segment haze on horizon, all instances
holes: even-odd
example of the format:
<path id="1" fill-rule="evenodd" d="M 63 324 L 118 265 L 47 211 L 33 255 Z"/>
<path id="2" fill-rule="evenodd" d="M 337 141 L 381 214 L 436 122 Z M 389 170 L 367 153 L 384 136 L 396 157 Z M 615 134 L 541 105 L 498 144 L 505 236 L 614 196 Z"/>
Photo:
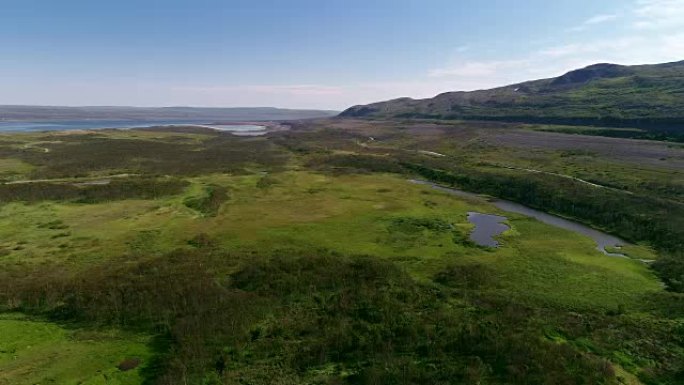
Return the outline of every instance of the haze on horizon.
<path id="1" fill-rule="evenodd" d="M 681 60 L 684 46 L 684 1 L 680 0 L 528 1 L 377 0 L 321 1 L 295 0 L 285 3 L 273 0 L 251 1 L 188 0 L 95 2 L 91 1 L 0 0 L 0 104 L 61 105 L 190 106 L 224 107 L 241 106 L 270 106 L 288 108 L 344 109 L 349 106 L 404 96 L 429 97 L 445 91 L 487 88 L 526 80 L 550 77 L 593 63 L 645 64 Z"/>

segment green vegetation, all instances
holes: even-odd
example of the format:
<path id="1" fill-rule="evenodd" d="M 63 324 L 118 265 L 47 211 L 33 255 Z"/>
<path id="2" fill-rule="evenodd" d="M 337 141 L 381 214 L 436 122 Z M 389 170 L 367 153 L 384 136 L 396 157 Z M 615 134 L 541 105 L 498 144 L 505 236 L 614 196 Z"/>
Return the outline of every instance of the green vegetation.
<path id="1" fill-rule="evenodd" d="M 494 196 L 504 196 L 508 199 L 548 211 L 570 217 L 580 218 L 598 227 L 605 228 L 631 241 L 646 241 L 665 250 L 678 250 L 684 237 L 684 228 L 672 226 L 671 218 L 684 218 L 684 205 L 674 205 L 657 198 L 645 196 L 636 196 L 629 194 L 617 194 L 607 189 L 600 189 L 590 186 L 584 186 L 568 180 L 549 180 L 545 177 L 533 175 L 522 178 L 518 175 L 504 174 L 497 172 L 479 172 L 467 169 L 447 166 L 450 172 L 405 162 L 407 168 L 427 179 Z M 647 218 L 643 213 L 651 213 Z"/>
<path id="2" fill-rule="evenodd" d="M 222 186 L 210 185 L 203 190 L 200 196 L 196 196 L 190 197 L 184 200 L 184 204 L 188 207 L 193 209 L 205 215 L 211 216 L 215 216 L 223 203 L 228 199 L 228 189 Z"/>
<path id="3" fill-rule="evenodd" d="M 623 138 L 664 141 L 679 142 L 684 142 L 684 135 L 675 132 L 664 130 L 649 130 L 641 129 L 619 128 L 581 126 L 543 125 L 530 125 L 531 129 L 544 132 L 555 132 L 569 134 Z"/>
<path id="4" fill-rule="evenodd" d="M 85 203 L 92 203 L 126 199 L 154 199 L 169 195 L 179 194 L 187 184 L 181 181 L 173 179 L 160 180 L 136 178 L 137 179 L 127 179 L 107 180 L 88 182 L 45 182 L 5 184 L 0 186 L 0 200 L 7 202 L 17 201 L 30 202 L 37 202 L 49 200 L 56 201 L 71 201 Z"/>
<path id="5" fill-rule="evenodd" d="M 670 290 L 681 290 L 682 205 L 684 180 L 676 167 L 678 149 L 654 147 L 632 156 L 638 167 L 621 158 L 625 143 L 612 138 L 610 153 L 599 148 L 517 148 L 513 135 L 547 135 L 525 129 L 479 126 L 464 123 L 415 126 L 411 123 L 322 122 L 293 123 L 293 130 L 258 138 L 238 138 L 225 134 L 174 129 L 0 135 L 0 162 L 13 171 L 2 174 L 0 217 L 0 384 L 46 383 L 183 384 L 678 384 L 684 377 L 684 295 L 666 290 L 652 268 L 639 260 L 654 260 Z M 515 200 L 591 223 L 637 243 L 621 250 L 634 259 L 608 257 L 597 251 L 591 239 L 514 214 L 501 212 L 484 199 L 463 198 L 406 181 L 419 176 L 466 189 Z M 502 248 L 482 248 L 469 241 L 468 211 L 505 215 L 511 229 L 499 236 Z M 652 161 L 650 151 L 676 154 L 666 161 Z M 511 139 L 506 145 L 492 146 L 507 134 Z"/>
<path id="6" fill-rule="evenodd" d="M 45 383 L 68 384 L 73 383 L 131 385 L 141 383 L 142 379 L 140 367 L 136 365 L 121 370 L 117 367 L 127 360 L 134 362 L 143 362 L 149 360 L 151 353 L 148 347 L 149 339 L 110 330 L 92 330 L 85 328 L 76 330 L 43 321 L 30 319 L 22 315 L 9 313 L 0 316 L 0 384 L 28 384 Z"/>
<path id="7" fill-rule="evenodd" d="M 32 165 L 35 169 L 28 175 L 34 179 L 79 178 L 104 174 L 186 175 L 199 175 L 216 172 L 226 172 L 239 173 L 254 165 L 268 165 L 273 167 L 284 164 L 288 155 L 263 138 L 242 139 L 227 135 L 187 133 L 160 133 L 153 130 L 139 130 L 130 135 L 123 135 L 114 131 L 100 131 L 83 134 L 34 134 L 26 137 L 26 142 L 20 143 L 0 141 L 0 158 L 15 158 Z M 36 142 L 40 143 L 38 148 Z"/>

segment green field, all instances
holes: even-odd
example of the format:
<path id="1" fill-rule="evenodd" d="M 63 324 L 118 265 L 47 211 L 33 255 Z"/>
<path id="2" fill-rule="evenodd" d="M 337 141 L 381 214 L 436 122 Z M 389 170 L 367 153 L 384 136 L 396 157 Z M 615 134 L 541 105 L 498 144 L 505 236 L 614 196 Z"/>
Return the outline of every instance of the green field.
<path id="1" fill-rule="evenodd" d="M 151 354 L 149 347 L 149 338 L 132 335 L 110 330 L 73 329 L 56 324 L 38 320 L 30 319 L 23 315 L 9 313 L 0 316 L 0 384 L 27 384 L 46 383 L 67 384 L 71 383 L 88 384 L 139 384 L 142 380 L 140 367 L 124 371 L 117 369 L 118 365 L 128 359 L 148 361 Z"/>
<path id="2" fill-rule="evenodd" d="M 13 134 L 0 136 L 0 197 L 0 348 L 0 384 L 155 384 L 406 384 L 411 383 L 534 384 L 677 384 L 684 378 L 684 296 L 667 289 L 655 271 L 639 259 L 677 261 L 673 246 L 684 244 L 680 229 L 684 179 L 676 167 L 679 158 L 652 160 L 660 147 L 636 154 L 650 161 L 632 165 L 619 154 L 631 142 L 613 138 L 617 150 L 589 152 L 555 147 L 531 151 L 514 144 L 495 147 L 499 129 L 455 126 L 414 127 L 400 123 L 341 123 L 312 122 L 269 137 L 238 138 L 208 131 L 176 130 L 113 130 L 72 134 Z M 500 187 L 525 183 L 550 210 L 602 228 L 635 242 L 622 250 L 635 259 L 608 257 L 596 250 L 593 240 L 519 215 L 501 212 L 484 199 L 460 198 L 407 180 L 418 175 L 491 195 L 504 195 Z M 478 247 L 467 238 L 472 226 L 465 216 L 470 211 L 505 215 L 510 229 L 500 236 L 501 248 Z M 619 209 L 608 218 L 599 211 L 589 216 L 544 197 L 550 189 L 567 188 L 580 199 Z M 671 227 L 646 231 L 627 221 L 630 215 L 654 220 L 669 218 Z M 141 364 L 128 372 L 116 367 L 129 358 Z M 526 128 L 503 133 L 521 135 L 531 131 Z M 509 198 L 527 203 L 511 189 Z"/>

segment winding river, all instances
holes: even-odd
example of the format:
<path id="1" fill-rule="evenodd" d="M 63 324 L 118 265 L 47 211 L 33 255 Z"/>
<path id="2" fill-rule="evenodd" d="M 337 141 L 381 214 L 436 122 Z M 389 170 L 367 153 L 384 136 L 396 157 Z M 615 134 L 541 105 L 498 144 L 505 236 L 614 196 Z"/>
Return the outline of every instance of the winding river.
<path id="1" fill-rule="evenodd" d="M 623 254 L 607 252 L 606 248 L 611 248 L 620 247 L 628 244 L 627 242 L 619 238 L 584 225 L 567 219 L 530 208 L 521 204 L 510 201 L 495 198 L 487 201 L 503 211 L 520 214 L 537 219 L 541 222 L 578 233 L 592 238 L 596 242 L 598 250 L 609 256 L 620 257 L 627 257 Z M 409 180 L 413 183 L 430 186 L 435 189 L 459 196 L 481 200 L 485 199 L 480 195 L 442 186 L 431 182 L 420 180 Z"/>

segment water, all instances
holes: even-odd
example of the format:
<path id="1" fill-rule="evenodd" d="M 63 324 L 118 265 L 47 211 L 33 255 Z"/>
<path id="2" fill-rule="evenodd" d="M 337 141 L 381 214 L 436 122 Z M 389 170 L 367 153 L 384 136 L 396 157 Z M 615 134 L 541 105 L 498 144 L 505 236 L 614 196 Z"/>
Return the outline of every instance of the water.
<path id="1" fill-rule="evenodd" d="M 593 239 L 597 245 L 597 249 L 607 255 L 621 257 L 626 256 L 618 253 L 610 253 L 605 248 L 619 248 L 627 244 L 624 240 L 584 225 L 567 219 L 542 212 L 517 203 L 503 200 L 495 200 L 492 203 L 504 211 L 516 213 L 535 218 L 541 222 L 568 230 L 587 236 Z"/>
<path id="2" fill-rule="evenodd" d="M 264 135 L 267 131 L 266 126 L 252 125 L 246 125 L 209 125 L 205 127 L 207 127 L 221 131 L 226 131 L 230 132 L 235 135 L 242 136 L 255 136 Z"/>
<path id="3" fill-rule="evenodd" d="M 267 127 L 253 124 L 219 125 L 213 125 L 205 121 L 189 120 L 70 120 L 66 121 L 0 121 L 0 132 L 24 132 L 47 131 L 57 131 L 87 129 L 95 129 L 116 128 L 120 129 L 141 128 L 157 126 L 172 126 L 176 125 L 205 127 L 244 136 L 262 135 L 267 132 Z"/>
<path id="4" fill-rule="evenodd" d="M 521 204 L 501 199 L 493 199 L 488 202 L 492 204 L 504 211 L 516 213 L 537 219 L 541 222 L 578 233 L 589 237 L 595 241 L 597 245 L 597 249 L 607 255 L 618 257 L 626 257 L 623 254 L 607 252 L 606 248 L 618 248 L 628 244 L 626 241 L 614 236 L 573 221 L 530 208 Z M 436 189 L 447 192 L 451 194 L 463 197 L 481 200 L 484 199 L 479 195 L 451 188 L 443 187 L 427 181 L 411 180 L 411 182 L 430 186 Z"/>
<path id="5" fill-rule="evenodd" d="M 496 247 L 501 246 L 494 238 L 510 228 L 503 223 L 507 218 L 502 216 L 473 212 L 469 212 L 467 217 L 469 222 L 473 223 L 476 226 L 470 235 L 470 239 L 477 244 L 481 246 Z"/>

